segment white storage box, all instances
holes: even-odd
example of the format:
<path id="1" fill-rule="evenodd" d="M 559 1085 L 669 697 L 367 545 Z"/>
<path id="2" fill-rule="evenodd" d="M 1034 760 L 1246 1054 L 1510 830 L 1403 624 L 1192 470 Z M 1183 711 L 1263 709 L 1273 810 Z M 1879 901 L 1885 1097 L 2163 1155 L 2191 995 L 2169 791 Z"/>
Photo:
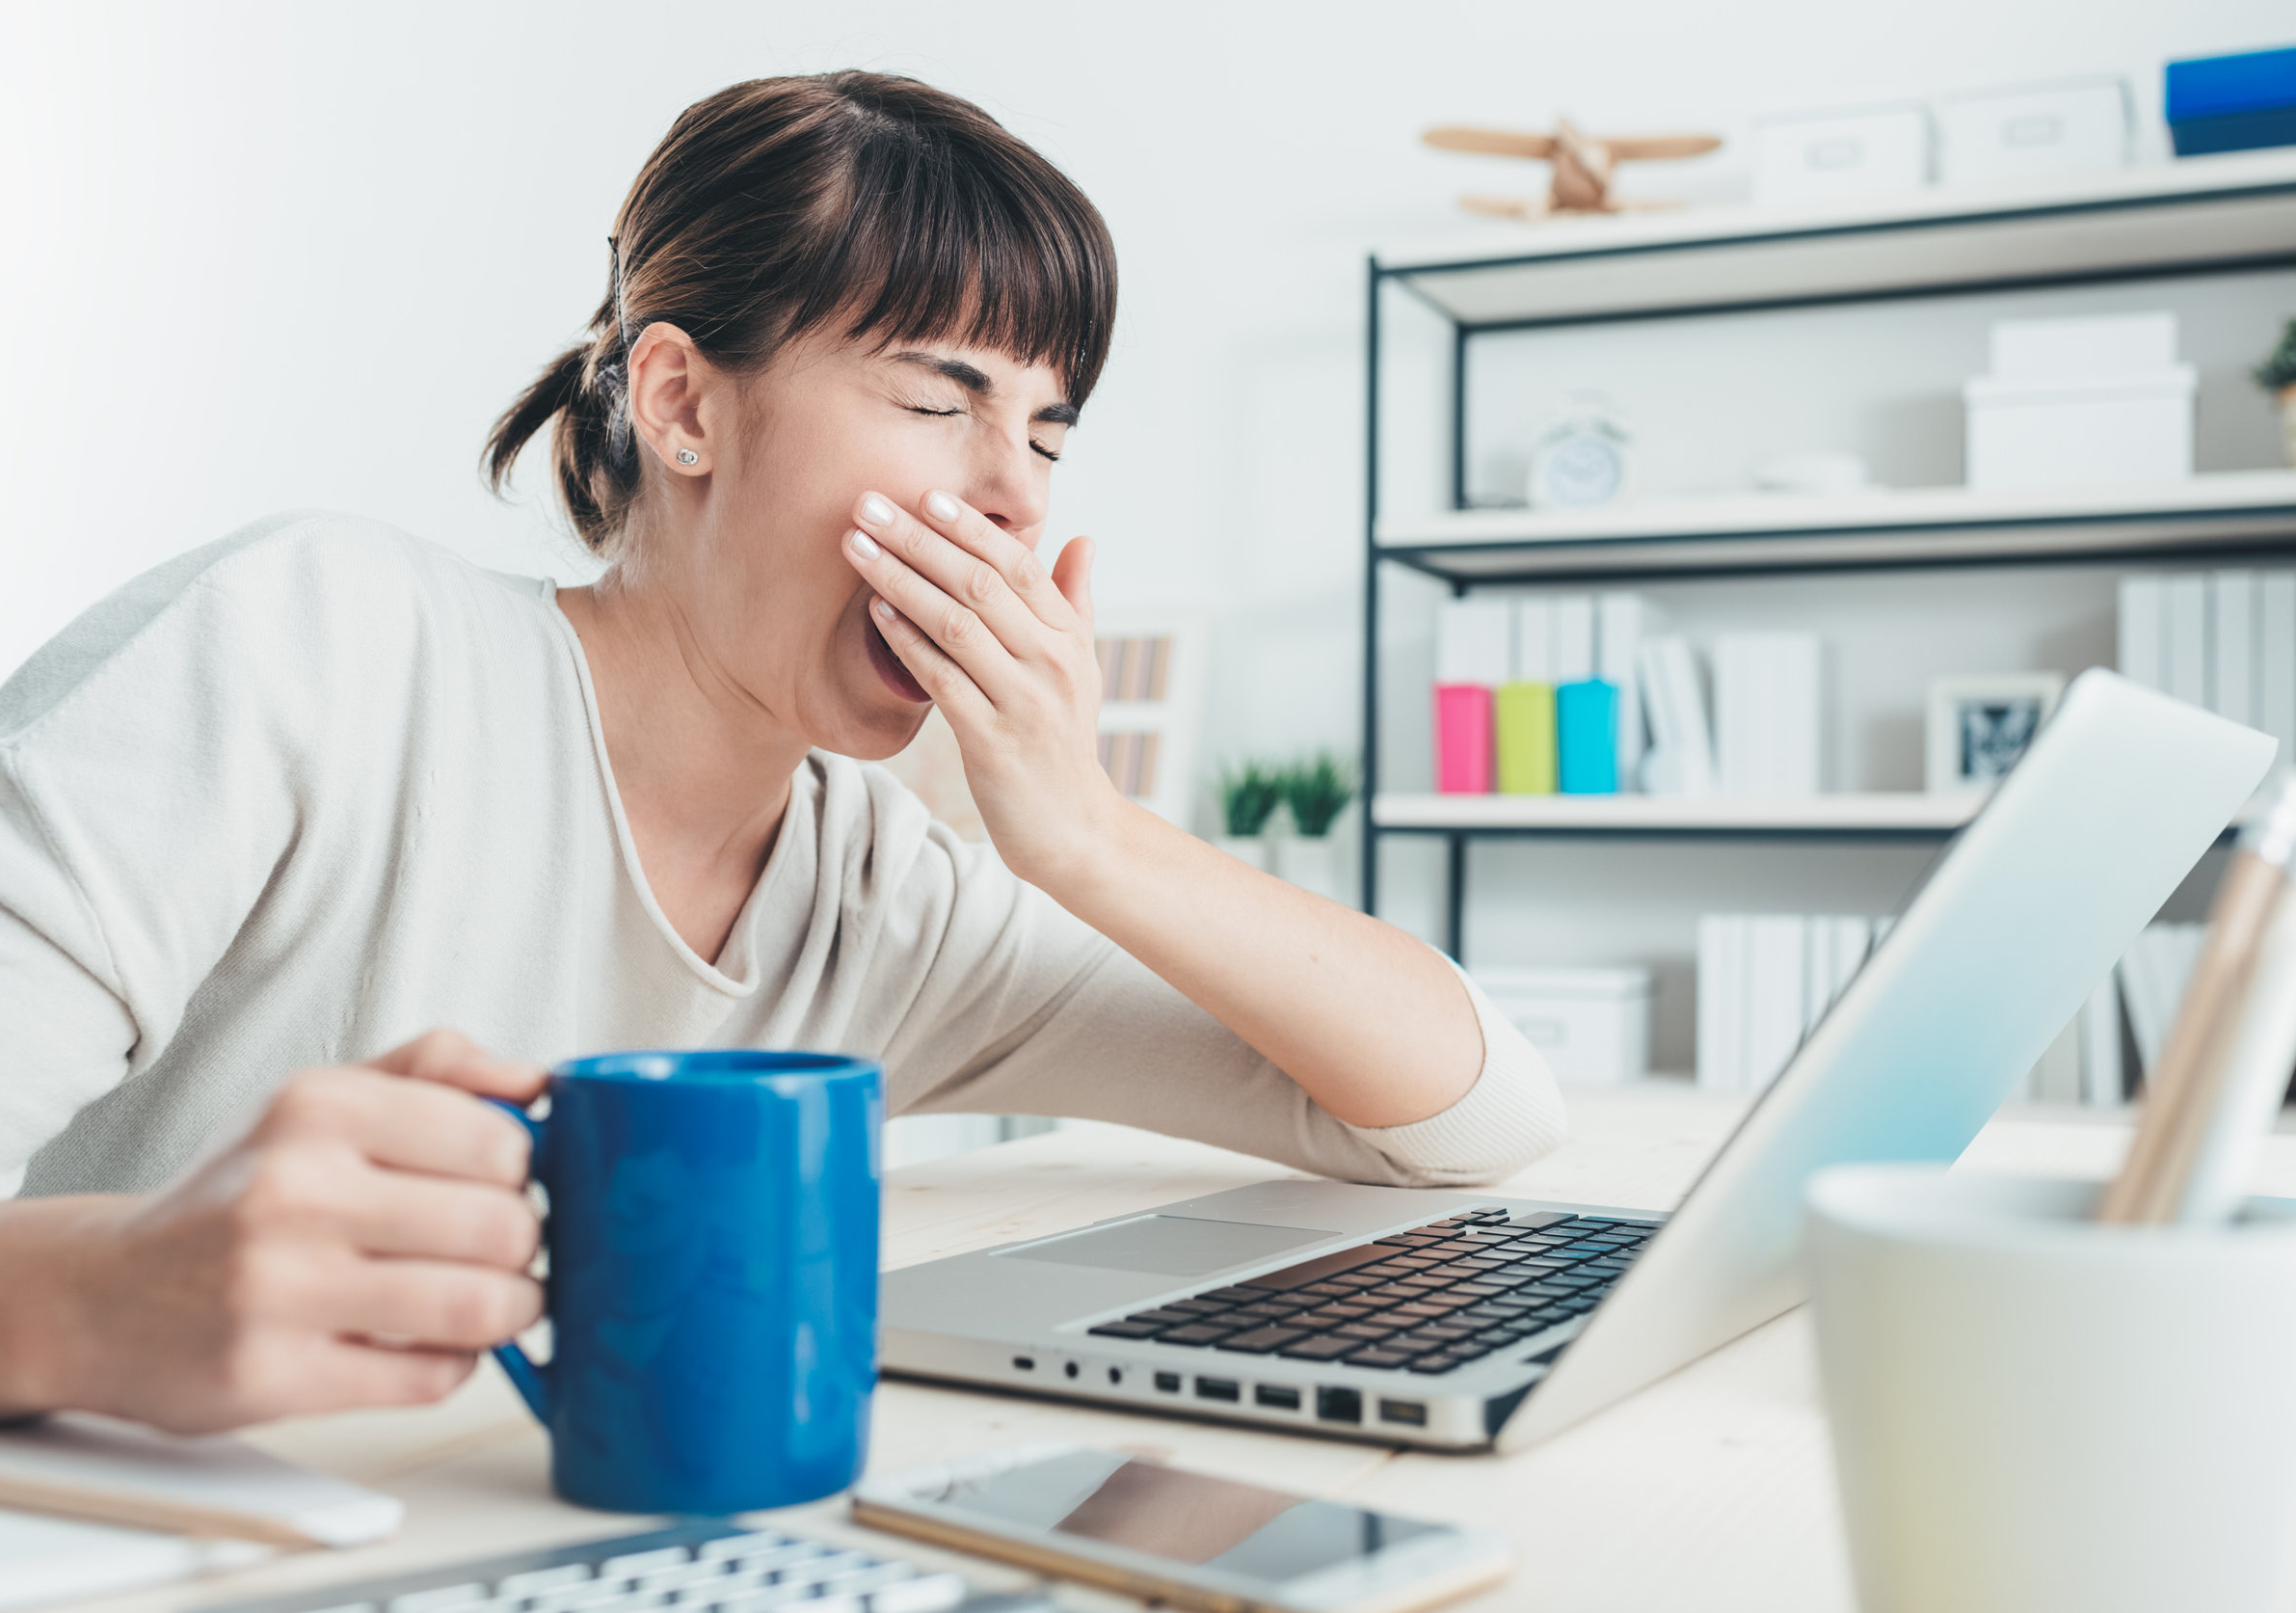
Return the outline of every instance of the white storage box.
<path id="1" fill-rule="evenodd" d="M 1989 90 L 1943 97 L 1936 103 L 1938 177 L 1945 184 L 2004 183 L 2124 167 L 2130 160 L 2131 118 L 2127 86 L 2119 77 L 2098 77 Z"/>
<path id="2" fill-rule="evenodd" d="M 1995 320 L 1989 328 L 1990 377 L 1999 381 L 2054 382 L 2118 378 L 2176 368 L 2178 326 L 2175 311 L 2161 310 L 2091 317 Z"/>
<path id="3" fill-rule="evenodd" d="M 1915 103 L 1829 112 L 1775 115 L 1754 121 L 1753 200 L 1759 204 L 1790 204 L 1894 195 L 1920 189 L 1930 182 L 1932 168 L 1932 123 L 1928 109 Z"/>
<path id="4" fill-rule="evenodd" d="M 2091 487 L 2153 483 L 2183 479 L 2192 475 L 2195 372 L 2188 364 L 2122 377 L 2046 382 L 1980 377 L 1965 383 L 1967 484 L 1972 488 Z"/>
<path id="5" fill-rule="evenodd" d="M 1651 989 L 1651 971 L 1638 967 L 1524 968 L 1474 971 L 1474 979 L 1500 1011 L 1538 1049 L 1560 1080 L 1584 1084 L 1616 1084 L 1647 1074 Z"/>

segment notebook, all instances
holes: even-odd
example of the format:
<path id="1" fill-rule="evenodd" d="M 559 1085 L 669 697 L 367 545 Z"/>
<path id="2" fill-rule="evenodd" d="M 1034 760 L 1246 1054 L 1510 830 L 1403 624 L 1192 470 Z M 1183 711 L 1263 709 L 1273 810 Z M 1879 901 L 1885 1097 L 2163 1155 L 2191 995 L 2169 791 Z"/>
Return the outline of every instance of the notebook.
<path id="1" fill-rule="evenodd" d="M 398 1499 L 290 1464 L 227 1436 L 178 1438 L 116 1419 L 75 1411 L 0 1429 L 0 1609 L 159 1582 L 251 1562 L 280 1546 L 359 1545 L 395 1531 L 405 1511 Z"/>

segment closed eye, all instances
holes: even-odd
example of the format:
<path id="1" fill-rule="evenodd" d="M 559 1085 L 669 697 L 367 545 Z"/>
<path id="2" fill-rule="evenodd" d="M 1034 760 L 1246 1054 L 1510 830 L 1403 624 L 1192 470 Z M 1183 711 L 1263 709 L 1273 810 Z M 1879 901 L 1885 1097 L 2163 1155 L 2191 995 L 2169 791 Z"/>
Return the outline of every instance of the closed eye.
<path id="1" fill-rule="evenodd" d="M 967 412 L 962 408 L 936 408 L 920 405 L 902 405 L 907 412 L 925 417 L 955 417 Z M 1061 457 L 1059 452 L 1031 438 L 1030 448 L 1050 463 L 1058 463 Z"/>

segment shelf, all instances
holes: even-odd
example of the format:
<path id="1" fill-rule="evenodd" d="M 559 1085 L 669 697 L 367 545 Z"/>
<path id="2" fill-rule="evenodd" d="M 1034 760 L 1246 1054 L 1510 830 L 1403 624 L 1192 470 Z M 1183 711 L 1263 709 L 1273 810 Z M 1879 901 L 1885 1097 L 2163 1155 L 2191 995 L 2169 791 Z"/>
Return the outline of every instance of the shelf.
<path id="1" fill-rule="evenodd" d="M 1525 580 L 2101 559 L 2180 558 L 2208 553 L 2296 548 L 2296 471 L 2253 471 L 2197 476 L 2181 482 L 2104 489 L 1984 491 L 1952 487 L 1821 496 L 1733 494 L 1648 501 L 1585 512 L 1482 510 L 1380 520 L 1376 528 L 1376 553 L 1436 576 L 1462 581 Z"/>
<path id="2" fill-rule="evenodd" d="M 1670 315 L 2296 263 L 2296 151 L 2281 149 L 2152 164 L 2034 187 L 1933 190 L 1854 205 L 1709 208 L 1495 226 L 1472 237 L 1390 248 L 1375 255 L 1374 265 L 1466 330 Z"/>
<path id="3" fill-rule="evenodd" d="M 1732 838 L 1741 837 L 1915 839 L 1944 838 L 1967 824 L 1982 804 L 1982 798 L 1911 793 L 1841 793 L 1791 798 L 1713 796 L 1438 794 L 1380 793 L 1371 802 L 1372 823 L 1381 831 L 1532 835 L 1612 835 Z"/>

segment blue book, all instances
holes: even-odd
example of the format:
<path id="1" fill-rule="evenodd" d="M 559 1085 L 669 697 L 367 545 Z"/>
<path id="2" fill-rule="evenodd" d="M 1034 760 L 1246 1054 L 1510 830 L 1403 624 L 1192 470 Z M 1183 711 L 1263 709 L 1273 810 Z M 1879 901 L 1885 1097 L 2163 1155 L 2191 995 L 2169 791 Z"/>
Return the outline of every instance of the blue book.
<path id="1" fill-rule="evenodd" d="M 1616 793 L 1618 787 L 1616 758 L 1618 689 L 1604 680 L 1589 680 L 1558 686 L 1556 692 L 1559 790 L 1563 793 L 1586 794 Z"/>

